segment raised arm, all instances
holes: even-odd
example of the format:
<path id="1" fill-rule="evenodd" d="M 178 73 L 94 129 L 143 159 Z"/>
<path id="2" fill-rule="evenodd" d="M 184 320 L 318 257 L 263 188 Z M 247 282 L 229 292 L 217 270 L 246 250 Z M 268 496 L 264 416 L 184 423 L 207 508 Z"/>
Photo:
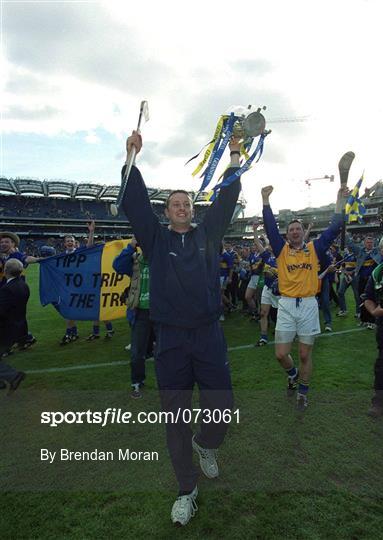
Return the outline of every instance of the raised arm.
<path id="1" fill-rule="evenodd" d="M 159 221 L 151 206 L 147 190 L 140 172 L 133 164 L 128 180 L 124 198 L 122 202 L 123 209 L 132 226 L 134 234 L 147 257 L 150 258 L 152 248 L 156 233 L 160 228 Z M 132 135 L 127 140 L 127 149 L 128 155 L 134 145 L 137 155 L 142 147 L 142 140 L 141 136 L 137 131 L 133 131 Z M 122 178 L 124 177 L 126 165 L 123 166 L 121 174 Z"/>
<path id="2" fill-rule="evenodd" d="M 229 185 L 221 189 L 217 198 L 208 209 L 203 220 L 203 225 L 207 232 L 208 237 L 212 239 L 216 244 L 218 250 L 219 246 L 232 218 L 241 189 L 240 177 Z M 231 159 L 230 168 L 225 171 L 224 179 L 235 173 L 235 171 L 239 168 L 240 164 L 239 160 L 240 156 L 240 143 L 238 138 L 232 138 L 229 144 L 230 154 Z"/>
<path id="3" fill-rule="evenodd" d="M 348 196 L 348 192 L 347 187 L 342 187 L 338 192 L 335 210 L 335 213 L 329 226 L 320 236 L 320 238 L 313 241 L 316 252 L 319 257 L 328 250 L 331 244 L 336 238 L 340 233 L 343 221 L 342 210 L 346 202 Z"/>
<path id="4" fill-rule="evenodd" d="M 313 223 L 309 223 L 305 233 L 304 236 L 303 240 L 307 243 L 309 240 L 311 230 L 313 226 Z"/>
<path id="5" fill-rule="evenodd" d="M 273 250 L 276 259 L 280 254 L 285 243 L 284 239 L 280 234 L 272 211 L 270 205 L 269 199 L 271 194 L 273 190 L 273 186 L 267 186 L 261 189 L 263 205 L 263 217 L 265 230 L 271 246 Z"/>
<path id="6" fill-rule="evenodd" d="M 92 220 L 91 221 L 87 223 L 88 229 L 88 235 L 87 246 L 85 247 L 89 248 L 93 246 L 94 244 L 94 238 L 95 226 L 95 222 L 96 221 Z"/>
<path id="7" fill-rule="evenodd" d="M 258 236 L 258 232 L 257 227 L 259 226 L 255 223 L 253 223 L 254 243 L 254 245 L 256 249 L 259 254 L 263 254 L 265 250 L 265 249 L 259 237 Z"/>

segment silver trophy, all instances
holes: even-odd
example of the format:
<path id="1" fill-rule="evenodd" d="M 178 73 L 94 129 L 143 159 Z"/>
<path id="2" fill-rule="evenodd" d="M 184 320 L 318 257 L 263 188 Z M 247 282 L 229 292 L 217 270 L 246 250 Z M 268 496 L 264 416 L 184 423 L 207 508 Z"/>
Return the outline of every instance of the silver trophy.
<path id="1" fill-rule="evenodd" d="M 238 118 L 235 123 L 233 129 L 233 136 L 236 138 L 243 139 L 245 143 L 257 137 L 263 133 L 265 133 L 266 122 L 261 110 L 266 110 L 265 106 L 254 111 L 250 104 L 247 108 L 239 106 L 231 108 L 231 112 Z"/>

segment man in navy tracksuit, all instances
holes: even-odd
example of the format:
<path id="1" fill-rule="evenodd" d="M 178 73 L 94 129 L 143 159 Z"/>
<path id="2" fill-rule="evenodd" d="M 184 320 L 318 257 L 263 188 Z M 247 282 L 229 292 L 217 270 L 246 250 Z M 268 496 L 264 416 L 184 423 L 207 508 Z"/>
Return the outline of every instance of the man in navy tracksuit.
<path id="1" fill-rule="evenodd" d="M 128 180 L 126 193 L 122 204 L 125 212 L 132 225 L 134 233 L 149 262 L 150 276 L 150 315 L 155 324 L 156 344 L 155 357 L 157 378 L 163 410 L 176 412 L 191 409 L 192 389 L 197 382 L 200 392 L 200 409 L 231 409 L 233 404 L 232 390 L 226 343 L 218 320 L 222 312 L 221 304 L 219 250 L 223 236 L 230 222 L 240 191 L 240 180 L 235 181 L 221 190 L 220 195 L 209 208 L 201 225 L 197 227 L 190 226 L 193 216 L 192 202 L 188 193 L 182 190 L 172 192 L 168 197 L 165 213 L 170 223 L 169 227 L 162 226 L 152 209 L 144 182 L 138 169 L 134 165 Z M 179 495 L 173 506 L 171 517 L 174 523 L 185 525 L 195 513 L 196 505 L 198 474 L 192 460 L 193 447 L 199 456 L 201 469 L 208 478 L 218 477 L 216 449 L 222 444 L 228 426 L 227 422 L 202 422 L 200 430 L 194 437 L 188 420 L 179 418 L 178 423 L 166 423 L 167 443 L 172 463 L 179 485 Z M 239 167 L 240 145 L 237 139 L 230 142 L 231 167 Z M 143 144 L 139 133 L 134 132 L 127 142 L 128 153 L 134 145 L 138 154 Z M 224 176 L 230 175 L 236 171 L 229 167 Z"/>

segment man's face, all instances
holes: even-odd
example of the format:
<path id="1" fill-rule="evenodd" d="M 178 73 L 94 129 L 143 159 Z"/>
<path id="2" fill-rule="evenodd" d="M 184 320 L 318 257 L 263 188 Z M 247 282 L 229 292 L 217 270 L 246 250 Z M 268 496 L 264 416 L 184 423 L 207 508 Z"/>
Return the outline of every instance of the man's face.
<path id="1" fill-rule="evenodd" d="M 75 239 L 72 237 L 67 237 L 66 239 L 65 237 L 64 245 L 65 249 L 69 250 L 73 250 L 75 247 Z"/>
<path id="2" fill-rule="evenodd" d="M 193 208 L 192 203 L 190 199 L 186 194 L 181 192 L 182 193 L 176 193 L 169 198 L 168 204 L 168 208 L 165 209 L 165 214 L 169 221 L 172 226 L 186 226 L 190 225 L 193 215 Z"/>
<path id="3" fill-rule="evenodd" d="M 370 251 L 371 249 L 372 251 L 373 247 L 374 242 L 372 238 L 366 238 L 364 242 L 366 250 Z"/>
<path id="4" fill-rule="evenodd" d="M 301 223 L 297 222 L 294 222 L 289 225 L 287 233 L 287 239 L 290 244 L 295 245 L 297 246 L 302 244 L 303 243 L 304 231 Z"/>
<path id="5" fill-rule="evenodd" d="M 12 239 L 7 237 L 4 237 L 0 239 L 0 252 L 3 253 L 8 254 L 14 251 L 14 250 L 16 246 Z"/>

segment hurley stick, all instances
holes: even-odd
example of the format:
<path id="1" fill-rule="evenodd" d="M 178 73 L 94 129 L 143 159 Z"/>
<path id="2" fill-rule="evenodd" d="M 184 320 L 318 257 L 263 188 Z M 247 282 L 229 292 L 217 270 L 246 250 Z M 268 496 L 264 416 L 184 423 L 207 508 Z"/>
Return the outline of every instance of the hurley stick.
<path id="1" fill-rule="evenodd" d="M 355 156 L 354 152 L 350 151 L 343 155 L 339 162 L 338 166 L 340 178 L 340 183 L 341 187 L 347 186 L 347 183 L 350 169 Z M 342 212 L 343 220 L 341 232 L 341 245 L 340 247 L 342 253 L 345 246 L 345 234 L 346 230 L 345 215 L 345 211 L 343 208 Z"/>
<path id="2" fill-rule="evenodd" d="M 125 194 L 127 183 L 132 166 L 134 164 L 136 155 L 136 150 L 134 146 L 133 146 L 127 158 L 125 172 L 122 181 L 120 190 L 115 203 L 111 203 L 110 208 L 111 213 L 113 216 L 117 216 L 119 211 L 120 206 Z M 137 131 L 140 131 L 141 123 L 143 118 L 146 123 L 149 119 L 149 114 L 148 105 L 147 101 L 142 101 L 140 106 L 140 110 L 138 122 L 137 127 Z"/>

